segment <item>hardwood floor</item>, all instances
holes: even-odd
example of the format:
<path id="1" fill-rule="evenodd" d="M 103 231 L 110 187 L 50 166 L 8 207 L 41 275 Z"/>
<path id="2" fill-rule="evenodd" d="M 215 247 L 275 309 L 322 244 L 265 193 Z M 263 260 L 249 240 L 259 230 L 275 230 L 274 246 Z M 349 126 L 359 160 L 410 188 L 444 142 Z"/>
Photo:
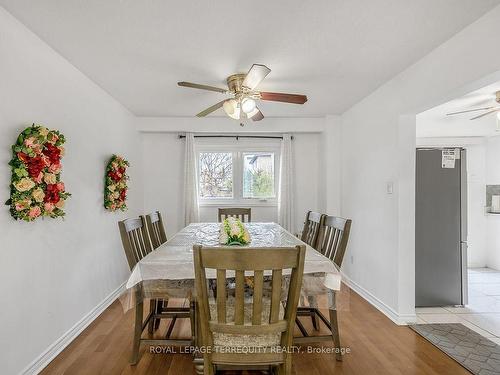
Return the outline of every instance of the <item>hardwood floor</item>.
<path id="1" fill-rule="evenodd" d="M 293 356 L 293 373 L 298 374 L 318 375 L 326 374 L 469 374 L 469 372 L 407 327 L 397 326 L 363 299 L 347 287 L 343 287 L 340 297 L 339 317 L 342 346 L 350 349 L 350 353 L 344 356 L 344 362 L 336 362 L 333 354 L 302 352 Z M 130 366 L 128 362 L 131 351 L 134 315 L 132 310 L 124 314 L 120 302 L 116 301 L 95 321 L 42 372 L 42 374 L 149 374 L 194 374 L 191 354 L 167 353 L 155 354 L 149 353 L 149 348 L 142 347 L 140 362 L 135 366 Z M 173 333 L 174 337 L 188 336 L 190 323 L 186 322 L 178 322 Z M 312 345 L 319 350 L 322 347 L 333 347 L 328 341 Z M 310 320 L 304 316 L 303 323 L 310 330 Z M 158 331 L 165 332 L 166 321 Z"/>

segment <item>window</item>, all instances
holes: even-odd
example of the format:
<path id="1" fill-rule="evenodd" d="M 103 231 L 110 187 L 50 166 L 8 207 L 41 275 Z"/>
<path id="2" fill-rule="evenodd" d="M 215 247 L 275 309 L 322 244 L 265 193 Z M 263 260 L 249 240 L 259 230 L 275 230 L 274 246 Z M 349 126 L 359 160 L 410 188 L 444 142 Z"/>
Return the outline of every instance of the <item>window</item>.
<path id="1" fill-rule="evenodd" d="M 233 180 L 232 157 L 232 153 L 222 152 L 203 152 L 199 154 L 199 192 L 200 198 L 233 198 Z"/>
<path id="2" fill-rule="evenodd" d="M 269 153 L 243 153 L 243 198 L 274 198 L 275 196 L 274 153 L 267 152 Z"/>
<path id="3" fill-rule="evenodd" d="M 202 205 L 275 205 L 278 187 L 280 143 L 275 143 L 268 146 L 262 144 L 257 147 L 247 142 L 240 141 L 236 144 L 224 143 L 217 145 L 201 142 L 197 143 L 198 161 L 199 200 Z"/>

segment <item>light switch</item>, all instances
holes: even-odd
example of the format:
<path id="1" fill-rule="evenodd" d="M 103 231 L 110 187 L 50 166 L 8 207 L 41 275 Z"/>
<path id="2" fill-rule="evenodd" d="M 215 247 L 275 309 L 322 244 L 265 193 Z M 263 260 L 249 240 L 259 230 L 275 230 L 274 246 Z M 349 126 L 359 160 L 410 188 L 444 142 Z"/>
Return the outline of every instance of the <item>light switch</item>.
<path id="1" fill-rule="evenodd" d="M 394 183 L 392 181 L 388 181 L 390 182 L 387 182 L 386 190 L 387 194 L 389 194 L 390 195 L 394 193 Z"/>

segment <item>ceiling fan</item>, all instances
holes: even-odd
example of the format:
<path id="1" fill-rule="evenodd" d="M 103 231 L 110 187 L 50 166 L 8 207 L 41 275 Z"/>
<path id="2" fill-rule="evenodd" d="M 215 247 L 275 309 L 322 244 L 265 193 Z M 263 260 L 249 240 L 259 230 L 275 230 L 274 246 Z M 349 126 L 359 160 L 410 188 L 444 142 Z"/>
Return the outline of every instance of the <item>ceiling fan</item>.
<path id="1" fill-rule="evenodd" d="M 242 73 L 230 75 L 227 79 L 228 89 L 199 84 L 188 82 L 178 82 L 179 86 L 212 91 L 231 95 L 231 98 L 225 99 L 198 113 L 196 117 L 204 117 L 222 107 L 226 114 L 230 117 L 237 120 L 251 119 L 256 122 L 262 120 L 264 116 L 257 106 L 256 100 L 272 101 L 296 104 L 304 104 L 307 100 L 306 95 L 257 91 L 255 89 L 271 71 L 267 66 L 259 64 L 253 64 L 248 73 Z"/>
<path id="2" fill-rule="evenodd" d="M 466 113 L 478 111 L 487 111 L 483 113 L 474 117 L 470 118 L 470 120 L 474 120 L 491 114 L 496 113 L 499 120 L 500 120 L 500 91 L 495 92 L 495 98 L 496 104 L 490 106 L 479 108 L 471 109 L 460 111 L 448 113 L 445 115 L 449 116 Z"/>

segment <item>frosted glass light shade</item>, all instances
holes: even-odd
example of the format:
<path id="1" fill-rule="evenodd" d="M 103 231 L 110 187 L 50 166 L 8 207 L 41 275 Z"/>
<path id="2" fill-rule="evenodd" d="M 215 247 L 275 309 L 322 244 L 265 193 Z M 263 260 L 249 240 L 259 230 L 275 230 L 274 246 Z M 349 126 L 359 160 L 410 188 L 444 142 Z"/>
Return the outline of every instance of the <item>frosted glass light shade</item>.
<path id="1" fill-rule="evenodd" d="M 226 100 L 223 104 L 223 108 L 227 115 L 232 118 L 238 120 L 240 119 L 240 109 L 238 105 L 238 102 L 234 99 L 228 99 L 230 100 Z"/>
<path id="2" fill-rule="evenodd" d="M 226 114 L 230 115 L 234 114 L 235 110 L 237 107 L 237 101 L 234 99 L 228 99 L 230 100 L 226 100 L 223 104 L 223 108 L 226 113 Z"/>
<path id="3" fill-rule="evenodd" d="M 241 104 L 241 108 L 243 111 L 244 112 L 248 114 L 255 110 L 256 105 L 255 100 L 254 100 L 250 98 L 247 98 L 243 100 Z"/>

